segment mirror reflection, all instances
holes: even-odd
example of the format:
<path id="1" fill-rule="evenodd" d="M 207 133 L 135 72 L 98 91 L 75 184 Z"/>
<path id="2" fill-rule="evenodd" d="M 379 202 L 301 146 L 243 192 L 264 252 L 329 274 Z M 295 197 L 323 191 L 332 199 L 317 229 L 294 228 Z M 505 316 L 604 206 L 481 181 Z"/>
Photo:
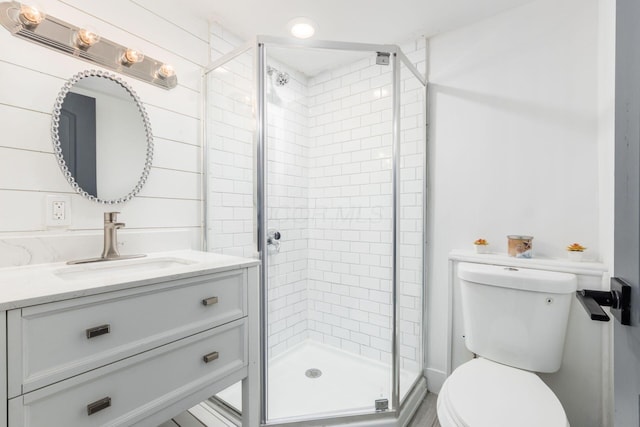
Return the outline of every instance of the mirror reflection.
<path id="1" fill-rule="evenodd" d="M 64 97 L 59 109 L 58 135 L 59 143 L 59 151 L 70 174 L 82 191 L 101 202 L 118 202 L 127 200 L 139 191 L 146 178 L 151 161 L 151 136 L 147 134 L 142 106 L 134 95 L 120 83 L 109 76 L 85 75 L 74 83 Z"/>

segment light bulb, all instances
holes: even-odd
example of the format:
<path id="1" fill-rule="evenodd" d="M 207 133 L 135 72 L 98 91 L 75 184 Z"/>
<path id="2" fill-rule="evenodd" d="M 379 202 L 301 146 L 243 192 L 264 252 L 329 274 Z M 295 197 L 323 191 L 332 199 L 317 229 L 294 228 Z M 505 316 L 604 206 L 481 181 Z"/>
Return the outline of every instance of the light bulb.
<path id="1" fill-rule="evenodd" d="M 303 17 L 299 17 L 290 21 L 288 24 L 289 29 L 292 35 L 297 38 L 304 39 L 312 37 L 315 33 L 315 29 L 316 25 L 313 21 L 307 18 Z"/>
<path id="2" fill-rule="evenodd" d="M 123 65 L 130 66 L 133 64 L 141 62 L 144 60 L 144 54 L 138 50 L 132 49 L 126 49 L 121 58 L 121 62 Z"/>
<path id="3" fill-rule="evenodd" d="M 78 47 L 83 48 L 89 48 L 100 40 L 100 36 L 92 30 L 86 28 L 82 28 L 77 31 L 75 35 L 75 42 Z"/>
<path id="4" fill-rule="evenodd" d="M 162 64 L 159 68 L 157 72 L 158 77 L 165 79 L 166 79 L 175 75 L 175 70 L 171 65 L 167 64 Z"/>
<path id="5" fill-rule="evenodd" d="M 40 24 L 45 18 L 46 14 L 37 7 L 24 4 L 21 4 L 19 18 L 21 22 L 25 25 L 29 27 L 34 27 Z"/>

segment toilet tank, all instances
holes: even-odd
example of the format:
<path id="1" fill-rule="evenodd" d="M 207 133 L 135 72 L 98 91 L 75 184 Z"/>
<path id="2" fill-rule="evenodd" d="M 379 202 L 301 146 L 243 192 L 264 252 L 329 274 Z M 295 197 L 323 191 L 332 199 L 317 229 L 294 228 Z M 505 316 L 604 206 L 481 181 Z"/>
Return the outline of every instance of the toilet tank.
<path id="1" fill-rule="evenodd" d="M 460 280 L 462 311 L 466 347 L 478 355 L 503 364 L 535 372 L 556 372 L 561 364 L 570 307 L 577 285 L 577 277 L 573 274 L 532 269 L 468 263 L 459 263 L 458 268 L 458 276 Z"/>

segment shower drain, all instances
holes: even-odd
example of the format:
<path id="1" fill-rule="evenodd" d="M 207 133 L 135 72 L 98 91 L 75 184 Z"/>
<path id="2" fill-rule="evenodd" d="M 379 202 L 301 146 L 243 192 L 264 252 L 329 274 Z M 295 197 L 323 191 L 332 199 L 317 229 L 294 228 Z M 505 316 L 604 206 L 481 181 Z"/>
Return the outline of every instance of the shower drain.
<path id="1" fill-rule="evenodd" d="M 322 371 L 320 369 L 312 368 L 305 371 L 305 376 L 309 378 L 314 379 L 319 377 L 322 375 Z"/>

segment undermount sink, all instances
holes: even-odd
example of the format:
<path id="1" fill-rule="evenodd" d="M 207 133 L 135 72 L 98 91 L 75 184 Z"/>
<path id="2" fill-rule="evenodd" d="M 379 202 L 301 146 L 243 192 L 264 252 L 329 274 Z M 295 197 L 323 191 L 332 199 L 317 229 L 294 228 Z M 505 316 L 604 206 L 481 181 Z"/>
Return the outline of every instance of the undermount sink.
<path id="1" fill-rule="evenodd" d="M 55 270 L 54 274 L 60 278 L 66 280 L 93 279 L 105 277 L 111 277 L 121 275 L 148 272 L 152 273 L 158 270 L 188 265 L 196 263 L 196 261 L 181 258 L 169 257 L 161 258 L 142 258 L 118 260 L 77 265 L 65 267 Z"/>

